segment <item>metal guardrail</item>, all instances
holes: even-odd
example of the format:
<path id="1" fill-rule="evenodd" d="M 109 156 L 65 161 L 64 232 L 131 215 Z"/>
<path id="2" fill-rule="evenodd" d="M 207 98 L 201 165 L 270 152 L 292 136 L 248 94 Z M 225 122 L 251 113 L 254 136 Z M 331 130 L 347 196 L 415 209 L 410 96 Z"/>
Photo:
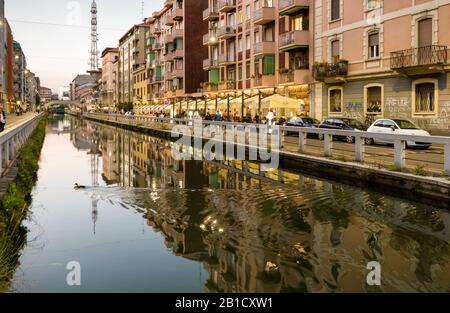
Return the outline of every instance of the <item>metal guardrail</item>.
<path id="1" fill-rule="evenodd" d="M 447 50 L 447 46 L 432 45 L 429 46 L 414 48 L 393 52 L 391 54 L 391 59 L 390 63 L 392 69 L 398 69 L 407 67 L 422 66 L 437 64 L 443 64 L 447 63 L 447 58 L 448 54 Z"/>
<path id="2" fill-rule="evenodd" d="M 40 114 L 18 126 L 12 129 L 7 130 L 0 134 L 0 178 L 2 174 L 4 169 L 9 167 L 11 163 L 15 158 L 19 150 L 25 143 L 29 137 L 36 127 L 41 118 L 46 114 L 41 112 Z"/>
<path id="3" fill-rule="evenodd" d="M 298 144 L 298 152 L 302 153 L 306 153 L 305 147 L 307 143 L 307 134 L 324 135 L 324 157 L 332 157 L 333 141 L 334 136 L 351 137 L 355 138 L 355 161 L 363 163 L 365 154 L 365 139 L 386 140 L 394 142 L 394 163 L 400 170 L 406 166 L 406 142 L 417 142 L 444 145 L 444 151 L 443 160 L 444 166 L 443 175 L 450 175 L 450 137 L 438 136 L 421 136 L 409 135 L 389 134 L 355 131 L 314 128 L 288 127 L 286 126 L 271 126 L 272 129 L 279 132 L 280 136 L 278 146 L 282 149 L 284 145 L 286 133 L 293 133 L 298 134 L 299 139 Z M 193 120 L 189 119 L 167 118 L 163 118 L 143 116 L 127 116 L 112 114 L 88 113 L 86 116 L 96 119 L 116 122 L 124 125 L 150 127 L 165 124 L 169 130 L 175 125 L 183 125 L 192 126 Z M 213 125 L 221 127 L 225 134 L 227 127 L 241 128 L 252 125 L 258 130 L 263 126 L 267 127 L 267 125 L 208 121 L 202 120 L 203 127 Z"/>

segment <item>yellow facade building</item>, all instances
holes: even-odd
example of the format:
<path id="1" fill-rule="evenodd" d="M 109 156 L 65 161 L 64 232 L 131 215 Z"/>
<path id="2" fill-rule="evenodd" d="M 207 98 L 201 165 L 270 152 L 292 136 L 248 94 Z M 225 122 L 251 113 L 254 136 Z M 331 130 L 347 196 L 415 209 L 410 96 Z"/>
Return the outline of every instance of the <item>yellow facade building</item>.
<path id="1" fill-rule="evenodd" d="M 133 73 L 133 98 L 134 114 L 138 114 L 142 113 L 143 107 L 148 105 L 148 95 L 147 97 L 148 92 L 147 85 L 148 85 L 147 80 L 148 80 L 146 68 L 145 66 L 139 66 Z"/>

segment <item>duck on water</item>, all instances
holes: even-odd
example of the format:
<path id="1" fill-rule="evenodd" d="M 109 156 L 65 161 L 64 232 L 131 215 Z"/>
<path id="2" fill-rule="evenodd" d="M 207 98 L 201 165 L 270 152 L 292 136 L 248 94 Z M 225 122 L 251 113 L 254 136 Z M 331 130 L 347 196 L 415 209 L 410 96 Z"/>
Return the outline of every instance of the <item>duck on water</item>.
<path id="1" fill-rule="evenodd" d="M 78 183 L 75 183 L 74 188 L 75 190 L 86 189 L 87 189 L 87 187 L 83 185 L 79 185 Z"/>

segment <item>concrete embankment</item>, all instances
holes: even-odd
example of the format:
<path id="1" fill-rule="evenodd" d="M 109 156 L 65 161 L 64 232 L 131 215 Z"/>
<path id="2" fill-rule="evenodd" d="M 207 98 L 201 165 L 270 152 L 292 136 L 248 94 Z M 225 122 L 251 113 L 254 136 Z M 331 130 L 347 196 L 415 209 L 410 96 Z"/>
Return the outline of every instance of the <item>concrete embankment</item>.
<path id="1" fill-rule="evenodd" d="M 450 182 L 447 178 L 429 177 L 424 177 L 402 172 L 394 172 L 361 163 L 351 162 L 345 162 L 322 157 L 318 157 L 302 154 L 284 151 L 280 151 L 280 164 L 283 169 L 302 173 L 324 179 L 328 179 L 355 186 L 372 189 L 396 196 L 419 202 L 450 209 Z M 147 126 L 139 125 L 129 125 L 114 121 L 108 121 L 93 117 L 85 116 L 84 118 L 91 120 L 118 127 L 174 141 L 178 138 L 172 138 L 170 130 L 151 128 Z"/>

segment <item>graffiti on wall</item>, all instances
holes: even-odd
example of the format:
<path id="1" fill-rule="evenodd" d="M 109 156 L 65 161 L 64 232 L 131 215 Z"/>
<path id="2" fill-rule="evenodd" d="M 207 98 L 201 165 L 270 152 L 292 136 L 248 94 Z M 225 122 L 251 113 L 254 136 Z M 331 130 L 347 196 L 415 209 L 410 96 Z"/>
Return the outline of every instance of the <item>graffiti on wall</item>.
<path id="1" fill-rule="evenodd" d="M 361 121 L 364 121 L 364 111 L 362 103 L 358 103 L 350 102 L 348 103 L 346 103 L 344 107 L 344 116 L 347 118 L 357 119 Z"/>
<path id="2" fill-rule="evenodd" d="M 408 98 L 404 97 L 397 98 L 393 97 L 388 97 L 385 101 L 385 114 L 387 117 L 396 118 L 408 118 L 411 116 L 410 112 L 411 108 L 410 103 Z"/>
<path id="3" fill-rule="evenodd" d="M 438 116 L 435 118 L 426 119 L 419 121 L 419 125 L 424 128 L 429 129 L 434 128 L 450 130 L 450 102 L 444 102 L 446 103 L 441 103 L 438 112 Z"/>

